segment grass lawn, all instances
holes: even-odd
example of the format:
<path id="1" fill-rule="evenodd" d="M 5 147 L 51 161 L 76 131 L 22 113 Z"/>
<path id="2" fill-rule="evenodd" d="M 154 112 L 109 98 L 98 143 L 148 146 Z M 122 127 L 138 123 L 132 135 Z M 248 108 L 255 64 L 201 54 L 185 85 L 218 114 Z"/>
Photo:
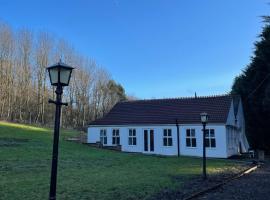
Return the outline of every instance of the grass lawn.
<path id="1" fill-rule="evenodd" d="M 201 174 L 201 159 L 186 157 L 171 157 L 149 156 L 137 154 L 131 154 L 93 148 L 85 145 L 64 141 L 64 137 L 71 135 L 78 134 L 74 131 L 62 130 L 59 151 L 57 197 L 60 199 L 145 199 L 156 193 L 167 188 L 175 189 L 179 189 L 185 181 Z M 52 146 L 52 131 L 48 129 L 10 123 L 0 122 L 0 199 L 36 199 L 48 199 L 49 189 Z M 214 160 L 212 159 L 207 162 L 209 173 L 214 173 L 237 165 L 236 163 L 226 160 Z"/>

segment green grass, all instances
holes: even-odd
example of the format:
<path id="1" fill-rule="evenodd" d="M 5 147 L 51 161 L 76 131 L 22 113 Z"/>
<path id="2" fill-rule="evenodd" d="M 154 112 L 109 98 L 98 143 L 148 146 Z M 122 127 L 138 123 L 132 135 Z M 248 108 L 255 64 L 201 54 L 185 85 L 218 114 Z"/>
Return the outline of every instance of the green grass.
<path id="1" fill-rule="evenodd" d="M 131 154 L 93 148 L 88 146 L 65 141 L 63 138 L 69 136 L 78 134 L 74 131 L 68 131 L 62 130 L 59 151 L 57 197 L 60 199 L 144 199 L 166 188 L 175 189 L 181 188 L 182 183 L 189 179 L 193 178 L 201 173 L 201 159 L 186 157 L 171 157 L 149 156 L 138 154 Z M 47 199 L 49 191 L 50 172 L 52 145 L 52 132 L 50 129 L 10 123 L 0 122 L 0 199 Z M 236 163 L 225 160 L 208 160 L 208 173 L 217 172 L 236 165 Z"/>

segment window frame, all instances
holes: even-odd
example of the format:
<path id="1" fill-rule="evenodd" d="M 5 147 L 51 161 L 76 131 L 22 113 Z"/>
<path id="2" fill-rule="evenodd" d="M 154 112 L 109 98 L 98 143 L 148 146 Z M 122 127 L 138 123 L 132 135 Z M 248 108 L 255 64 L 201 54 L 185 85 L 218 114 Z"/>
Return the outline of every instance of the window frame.
<path id="1" fill-rule="evenodd" d="M 163 131 L 163 139 L 162 141 L 163 147 L 173 147 L 173 143 L 172 130 L 171 128 L 164 128 Z"/>
<path id="2" fill-rule="evenodd" d="M 206 133 L 205 134 L 205 147 L 209 149 L 213 149 L 216 148 L 216 138 L 215 129 L 211 128 L 207 129 L 205 129 Z M 213 132 L 213 136 L 212 134 Z M 207 142 L 208 140 L 208 144 Z"/>
<path id="3" fill-rule="evenodd" d="M 197 148 L 197 142 L 196 133 L 196 129 L 194 128 L 187 128 L 186 131 L 186 147 L 189 148 Z M 195 141 L 195 145 L 193 145 L 193 141 Z M 188 140 L 189 142 L 190 145 L 188 147 Z M 188 136 L 188 132 L 189 130 L 189 134 Z M 193 132 L 194 134 L 194 135 L 192 134 Z"/>
<path id="4" fill-rule="evenodd" d="M 112 129 L 112 145 L 120 145 L 120 130 L 118 129 Z"/>
<path id="5" fill-rule="evenodd" d="M 100 129 L 100 141 L 102 145 L 107 145 L 108 144 L 107 133 L 107 129 Z"/>
<path id="6" fill-rule="evenodd" d="M 131 146 L 136 146 L 137 144 L 137 132 L 135 128 L 129 128 L 128 131 L 128 145 Z"/>

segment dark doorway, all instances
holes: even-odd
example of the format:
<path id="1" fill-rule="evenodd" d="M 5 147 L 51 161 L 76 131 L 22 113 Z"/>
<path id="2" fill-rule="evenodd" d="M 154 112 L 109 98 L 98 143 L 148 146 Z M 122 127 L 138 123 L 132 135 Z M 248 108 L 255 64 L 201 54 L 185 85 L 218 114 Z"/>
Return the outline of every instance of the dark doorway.
<path id="1" fill-rule="evenodd" d="M 152 130 L 145 129 L 147 130 L 144 130 L 144 151 L 147 152 L 153 152 L 154 150 L 154 130 L 150 129 Z"/>

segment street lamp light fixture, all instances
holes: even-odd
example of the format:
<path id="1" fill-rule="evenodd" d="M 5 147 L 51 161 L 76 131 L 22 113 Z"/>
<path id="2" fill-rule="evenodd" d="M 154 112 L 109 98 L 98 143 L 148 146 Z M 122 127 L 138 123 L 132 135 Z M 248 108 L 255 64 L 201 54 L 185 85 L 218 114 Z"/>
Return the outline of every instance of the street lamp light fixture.
<path id="1" fill-rule="evenodd" d="M 56 86 L 60 85 L 63 86 L 68 86 L 71 77 L 72 71 L 74 68 L 69 66 L 65 64 L 60 61 L 61 62 L 56 63 L 56 64 L 49 67 L 46 69 L 48 70 L 50 79 L 51 85 Z"/>
<path id="2" fill-rule="evenodd" d="M 203 126 L 203 179 L 205 180 L 207 179 L 206 172 L 206 147 L 205 143 L 206 127 L 207 122 L 208 124 L 208 119 L 209 117 L 207 113 L 205 112 L 204 112 L 200 114 L 201 118 L 201 122 Z"/>
<path id="3" fill-rule="evenodd" d="M 51 85 L 56 87 L 55 94 L 56 92 L 56 101 L 49 99 L 49 103 L 53 103 L 56 105 L 55 116 L 54 134 L 53 145 L 52 161 L 51 172 L 50 191 L 49 198 L 51 200 L 55 200 L 56 198 L 56 193 L 57 173 L 58 153 L 59 135 L 60 123 L 61 107 L 62 105 L 66 105 L 67 107 L 67 103 L 63 103 L 62 101 L 63 87 L 69 85 L 69 82 L 71 77 L 72 71 L 74 68 L 67 65 L 61 62 L 61 59 L 58 63 L 47 68 L 49 74 Z"/>
<path id="4" fill-rule="evenodd" d="M 209 116 L 208 115 L 206 112 L 204 112 L 200 114 L 201 118 L 202 125 L 204 122 L 206 124 L 208 121 Z"/>

